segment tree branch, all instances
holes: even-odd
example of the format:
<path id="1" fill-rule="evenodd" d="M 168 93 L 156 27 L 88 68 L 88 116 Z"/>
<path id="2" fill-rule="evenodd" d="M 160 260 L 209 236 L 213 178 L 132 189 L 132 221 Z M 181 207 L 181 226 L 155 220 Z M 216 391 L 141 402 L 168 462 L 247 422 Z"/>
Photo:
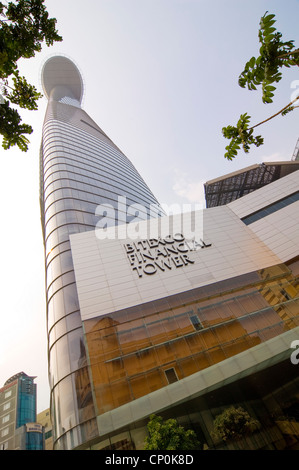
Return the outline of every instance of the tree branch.
<path id="1" fill-rule="evenodd" d="M 288 52 L 288 53 L 277 56 L 277 58 L 282 58 L 289 57 L 291 55 L 297 54 L 299 53 L 299 49 L 296 49 L 296 50 Z"/>
<path id="2" fill-rule="evenodd" d="M 287 105 L 279 111 L 270 117 L 255 125 L 249 128 L 249 129 L 253 129 L 259 126 L 260 125 L 265 124 L 263 123 L 267 122 L 283 112 L 285 110 L 288 108 L 295 102 L 299 99 L 299 96 L 298 96 Z M 297 105 L 296 107 L 298 107 Z"/>

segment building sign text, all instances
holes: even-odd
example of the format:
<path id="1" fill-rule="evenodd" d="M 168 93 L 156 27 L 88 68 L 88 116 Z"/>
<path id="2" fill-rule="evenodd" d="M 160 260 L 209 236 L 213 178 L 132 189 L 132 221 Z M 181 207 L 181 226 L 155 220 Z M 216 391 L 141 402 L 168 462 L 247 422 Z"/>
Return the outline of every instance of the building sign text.
<path id="1" fill-rule="evenodd" d="M 190 240 L 186 240 L 182 234 L 175 234 L 175 235 L 162 238 L 155 238 L 127 243 L 124 246 L 131 266 L 133 271 L 136 272 L 139 278 L 143 276 L 143 274 L 150 275 L 154 274 L 159 270 L 164 271 L 186 266 L 195 262 L 192 258 L 192 252 L 205 248 L 210 247 L 211 243 L 205 243 L 202 239 L 198 242 L 194 239 Z"/>

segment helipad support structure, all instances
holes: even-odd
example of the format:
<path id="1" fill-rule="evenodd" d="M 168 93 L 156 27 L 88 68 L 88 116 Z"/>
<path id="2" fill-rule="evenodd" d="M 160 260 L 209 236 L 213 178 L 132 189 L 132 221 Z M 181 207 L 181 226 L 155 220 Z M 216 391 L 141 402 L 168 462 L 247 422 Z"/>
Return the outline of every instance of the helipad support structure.
<path id="1" fill-rule="evenodd" d="M 228 204 L 186 214 L 163 216 L 156 200 L 131 163 L 81 108 L 82 82 L 76 66 L 64 57 L 54 57 L 45 64 L 43 75 L 44 88 L 49 101 L 45 122 L 41 156 L 41 200 L 46 262 L 50 385 L 55 449 L 91 449 L 130 450 L 143 448 L 148 418 L 152 414 L 178 418 L 180 423 L 195 430 L 201 443 L 211 448 L 290 449 L 298 448 L 299 436 L 298 378 L 299 340 L 299 170 L 289 172 Z M 241 406 L 260 423 L 252 435 L 235 443 L 224 443 L 214 438 L 212 431 L 214 417 L 230 406 Z"/>

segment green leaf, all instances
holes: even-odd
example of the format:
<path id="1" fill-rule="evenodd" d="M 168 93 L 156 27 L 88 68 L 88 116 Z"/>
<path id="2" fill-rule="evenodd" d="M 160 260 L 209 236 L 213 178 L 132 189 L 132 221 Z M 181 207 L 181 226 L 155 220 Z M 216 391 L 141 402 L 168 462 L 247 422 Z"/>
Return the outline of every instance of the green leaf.
<path id="1" fill-rule="evenodd" d="M 282 111 L 281 115 L 284 116 L 290 112 L 293 111 L 294 107 L 295 106 L 290 106 L 290 107 L 286 109 L 283 111 Z"/>
<path id="2" fill-rule="evenodd" d="M 145 440 L 145 450 L 200 450 L 201 446 L 193 430 L 185 430 L 183 426 L 179 425 L 175 419 L 169 419 L 164 421 L 161 416 L 151 415 L 147 426 L 148 434 Z"/>
<path id="3" fill-rule="evenodd" d="M 274 19 L 275 18 L 275 14 L 270 14 L 266 16 L 264 16 L 264 21 L 267 23 Z"/>
<path id="4" fill-rule="evenodd" d="M 254 67 L 256 61 L 255 57 L 252 57 L 249 62 L 249 67 L 252 68 Z"/>
<path id="5" fill-rule="evenodd" d="M 22 124 L 21 118 L 16 110 L 12 108 L 11 103 L 29 110 L 37 109 L 37 102 L 41 95 L 34 86 L 29 84 L 24 77 L 19 76 L 18 65 L 19 59 L 34 57 L 36 52 L 40 52 L 44 41 L 48 47 L 57 41 L 61 42 L 62 38 L 56 29 L 56 18 L 50 18 L 43 0 L 17 0 L 17 2 L 0 3 L 1 22 L 0 27 L 0 80 L 4 81 L 4 94 L 7 99 L 5 103 L 0 106 L 0 133 L 3 139 L 2 144 L 3 148 L 7 149 L 16 144 L 23 151 L 27 151 L 29 141 L 26 135 L 32 133 L 32 128 L 26 124 Z M 12 83 L 7 83 L 10 78 Z"/>

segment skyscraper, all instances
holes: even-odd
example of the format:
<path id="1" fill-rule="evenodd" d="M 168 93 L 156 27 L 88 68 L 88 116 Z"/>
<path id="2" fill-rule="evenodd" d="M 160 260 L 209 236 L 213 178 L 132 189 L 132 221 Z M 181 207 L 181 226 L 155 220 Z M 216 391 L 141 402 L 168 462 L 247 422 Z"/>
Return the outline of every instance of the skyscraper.
<path id="1" fill-rule="evenodd" d="M 22 371 L 8 379 L 0 390 L 0 450 L 43 450 L 43 443 L 44 437 L 43 432 L 43 428 L 40 424 L 36 423 L 36 385 L 34 382 L 35 377 L 30 377 Z"/>
<path id="2" fill-rule="evenodd" d="M 92 230 L 99 223 L 102 214 L 107 225 L 126 223 L 134 217 L 141 220 L 159 212 L 157 201 L 133 165 L 81 107 L 83 92 L 83 84 L 81 76 L 75 64 L 66 57 L 58 56 L 49 59 L 44 65 L 42 72 L 42 82 L 44 93 L 49 100 L 45 118 L 40 156 L 40 167 L 41 171 L 40 188 L 41 213 L 45 250 L 46 276 L 47 317 L 49 348 L 49 373 L 54 437 L 56 448 L 72 448 L 97 434 L 94 409 L 81 320 L 69 240 L 70 234 Z M 135 204 L 146 208 L 147 213 L 129 214 L 127 208 Z M 95 214 L 98 206 L 107 209 L 107 213 Z M 115 211 L 111 216 L 113 207 Z"/>
<path id="3" fill-rule="evenodd" d="M 241 174 L 235 183 L 228 177 L 229 200 L 222 200 L 207 210 L 164 216 L 155 198 L 131 163 L 98 126 L 81 108 L 83 85 L 77 67 L 65 57 L 52 57 L 43 67 L 43 88 L 49 101 L 45 119 L 41 152 L 41 209 L 45 244 L 50 386 L 54 449 L 143 449 L 147 424 L 150 414 L 179 418 L 180 423 L 195 430 L 201 442 L 212 448 L 226 448 L 231 445 L 215 440 L 212 434 L 213 419 L 226 408 L 233 405 L 244 407 L 260 424 L 256 435 L 244 442 L 251 448 L 276 449 L 297 448 L 299 433 L 291 424 L 298 415 L 298 375 L 293 345 L 299 337 L 299 210 L 299 185 L 297 164 L 292 164 L 292 171 L 281 171 L 278 178 L 263 179 L 264 183 L 256 185 L 256 180 L 265 169 L 243 171 L 253 177 L 250 191 L 245 191 Z M 242 188 L 235 198 L 234 184 Z M 126 228 L 115 236 L 115 227 Z"/>

